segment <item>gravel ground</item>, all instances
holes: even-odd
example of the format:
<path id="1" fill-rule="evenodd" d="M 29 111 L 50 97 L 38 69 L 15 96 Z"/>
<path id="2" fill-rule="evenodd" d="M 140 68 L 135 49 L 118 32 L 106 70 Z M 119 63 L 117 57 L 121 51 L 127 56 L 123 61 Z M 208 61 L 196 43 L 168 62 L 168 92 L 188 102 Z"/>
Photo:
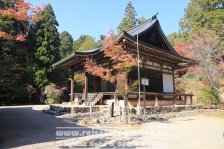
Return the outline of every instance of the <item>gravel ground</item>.
<path id="1" fill-rule="evenodd" d="M 81 136 L 74 138 L 68 138 L 65 140 L 56 140 L 56 127 L 77 127 L 77 125 L 63 121 L 62 119 L 58 119 L 52 115 L 46 114 L 40 110 L 47 107 L 45 106 L 17 106 L 13 107 L 0 107 L 0 148 L 33 148 L 31 149 L 40 148 L 46 148 L 50 149 L 57 148 L 86 148 L 84 146 L 102 148 L 122 148 L 126 147 L 131 148 L 142 148 L 165 149 L 220 149 L 224 147 L 224 119 L 223 115 L 220 117 L 215 117 L 212 115 L 199 115 L 173 118 L 166 120 L 155 120 L 141 125 L 125 126 L 101 127 L 92 129 L 83 127 L 80 130 L 80 127 L 73 129 L 73 130 L 81 132 L 85 131 L 96 132 L 95 135 Z M 96 134 L 103 130 L 104 134 Z"/>
<path id="2" fill-rule="evenodd" d="M 129 128 L 120 126 L 112 128 L 101 128 L 101 129 L 110 131 L 107 133 L 102 135 L 88 136 L 82 138 L 72 139 L 60 142 L 57 142 L 57 147 L 60 148 L 64 147 L 69 148 L 82 148 L 85 146 L 101 148 L 126 148 L 136 148 L 159 149 L 220 149 L 224 148 L 224 117 L 221 118 L 204 115 L 197 115 L 195 116 L 191 116 L 174 118 L 167 120 L 153 121 L 140 125 L 128 127 Z M 85 143 L 88 142 L 88 144 Z"/>

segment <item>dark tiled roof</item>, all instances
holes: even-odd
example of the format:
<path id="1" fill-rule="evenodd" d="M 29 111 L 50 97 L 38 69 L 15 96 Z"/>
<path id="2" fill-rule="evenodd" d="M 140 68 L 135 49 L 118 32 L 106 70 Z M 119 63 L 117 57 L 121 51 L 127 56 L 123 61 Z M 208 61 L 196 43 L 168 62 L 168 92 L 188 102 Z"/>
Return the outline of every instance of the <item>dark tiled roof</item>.
<path id="1" fill-rule="evenodd" d="M 145 22 L 136 27 L 135 27 L 132 29 L 126 32 L 132 36 L 134 36 L 138 34 L 140 34 L 145 31 L 149 29 L 154 25 L 157 20 L 158 19 L 153 19 L 155 20 L 148 20 Z"/>
<path id="2" fill-rule="evenodd" d="M 133 28 L 128 31 L 127 32 L 123 31 L 117 36 L 117 40 L 118 40 L 122 39 L 125 35 L 130 37 L 131 38 L 136 38 L 137 33 L 138 34 L 140 35 L 148 31 L 154 27 L 154 25 L 157 25 L 157 29 L 159 30 L 160 35 L 169 48 L 171 52 L 172 53 L 168 53 L 169 56 L 170 54 L 176 57 L 187 60 L 187 58 L 180 56 L 173 48 L 169 43 L 169 42 L 163 32 L 159 23 L 158 19 L 156 18 L 153 19 L 150 19 L 145 22 L 141 24 L 136 27 Z M 66 57 L 57 62 L 53 64 L 53 67 L 59 67 L 71 60 L 77 57 L 84 56 L 90 56 L 98 53 L 102 51 L 103 50 L 102 46 L 101 48 L 86 50 L 84 51 L 74 52 Z M 158 50 L 157 49 L 159 48 L 154 48 L 152 49 L 159 51 L 157 52 L 162 52 L 164 51 Z M 148 45 L 146 46 L 150 48 L 152 46 L 145 44 Z M 131 40 L 135 40 L 137 39 L 133 39 Z"/>
<path id="3" fill-rule="evenodd" d="M 79 51 L 71 53 L 71 54 L 57 62 L 52 65 L 54 67 L 55 67 L 59 66 L 65 62 L 66 62 L 76 57 L 77 56 L 85 56 L 92 55 L 96 53 L 101 51 L 102 49 L 103 48 L 98 48 L 96 49 L 92 49 L 83 51 Z"/>

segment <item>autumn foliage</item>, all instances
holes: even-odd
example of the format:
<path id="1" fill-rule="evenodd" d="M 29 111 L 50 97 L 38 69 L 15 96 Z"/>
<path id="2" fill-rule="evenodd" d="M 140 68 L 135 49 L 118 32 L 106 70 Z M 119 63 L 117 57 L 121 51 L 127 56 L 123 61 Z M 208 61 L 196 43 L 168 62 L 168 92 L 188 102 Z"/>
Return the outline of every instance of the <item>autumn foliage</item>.
<path id="1" fill-rule="evenodd" d="M 124 80 L 129 72 L 130 72 L 132 67 L 136 64 L 136 58 L 134 58 L 134 55 L 129 53 L 124 49 L 122 44 L 118 43 L 114 34 L 112 30 L 110 30 L 109 33 L 109 37 L 105 38 L 103 42 L 104 47 L 104 57 L 105 57 L 109 58 L 111 63 L 113 63 L 114 64 L 110 67 L 112 68 L 106 68 L 100 65 L 99 65 L 91 59 L 87 59 L 85 63 L 85 67 L 86 71 L 94 75 L 94 76 L 98 76 L 107 81 L 114 82 L 118 79 L 120 80 Z"/>
<path id="2" fill-rule="evenodd" d="M 8 7 L 7 7 L 4 9 L 0 10 L 0 18 L 4 18 L 11 19 L 22 22 L 28 22 L 29 26 L 34 20 L 34 22 L 39 20 L 39 13 L 44 10 L 44 5 L 40 7 L 38 6 L 32 7 L 31 3 L 25 2 L 23 1 L 25 0 L 17 0 L 13 7 L 14 8 Z M 25 41 L 26 33 L 21 33 L 17 35 L 13 35 L 4 31 L 0 31 L 0 38 L 2 38 L 6 40 L 14 40 L 21 41 L 21 42 Z"/>
<path id="3" fill-rule="evenodd" d="M 182 43 L 182 44 L 175 45 L 174 48 L 179 55 L 180 53 L 180 55 L 185 57 L 189 57 L 189 51 L 187 50 L 188 46 L 186 43 Z"/>
<path id="4" fill-rule="evenodd" d="M 127 95 L 129 90 L 134 88 L 134 86 L 136 86 L 138 81 L 134 81 L 129 83 L 128 80 L 127 76 L 129 72 L 130 72 L 132 68 L 137 62 L 137 61 L 133 54 L 128 53 L 123 46 L 123 45 L 118 42 L 114 33 L 111 29 L 109 32 L 109 37 L 105 38 L 104 42 L 103 40 L 103 45 L 104 57 L 108 58 L 108 66 L 103 66 L 98 64 L 91 59 L 87 59 L 84 66 L 86 71 L 87 72 L 95 76 L 97 76 L 104 80 L 109 81 L 116 84 L 116 88 L 119 93 L 123 95 L 125 111 L 124 118 L 125 123 L 127 123 L 127 116 L 129 112 L 128 107 L 128 97 Z"/>
<path id="5" fill-rule="evenodd" d="M 13 37 L 9 34 L 5 32 L 0 32 L 0 38 L 2 38 L 6 40 L 13 40 Z"/>
<path id="6" fill-rule="evenodd" d="M 182 78 L 180 82 L 176 81 L 176 87 L 177 91 L 184 92 L 185 92 L 185 89 L 189 92 L 190 85 L 189 78 L 195 78 L 196 81 L 200 80 L 199 82 L 204 85 L 200 87 L 203 89 L 207 87 L 207 89 L 215 90 L 220 93 L 224 92 L 223 91 L 224 63 L 222 56 L 222 54 L 219 50 L 218 39 L 219 38 L 214 31 L 204 29 L 199 31 L 194 34 L 191 35 L 191 38 L 188 39 L 185 44 L 179 44 L 175 46 L 174 47 L 179 54 L 185 57 L 187 57 L 193 60 L 198 64 L 190 67 L 177 70 L 175 70 L 175 74 L 177 78 L 176 80 L 181 79 L 178 77 L 182 76 Z M 189 81 L 184 81 L 187 80 Z"/>

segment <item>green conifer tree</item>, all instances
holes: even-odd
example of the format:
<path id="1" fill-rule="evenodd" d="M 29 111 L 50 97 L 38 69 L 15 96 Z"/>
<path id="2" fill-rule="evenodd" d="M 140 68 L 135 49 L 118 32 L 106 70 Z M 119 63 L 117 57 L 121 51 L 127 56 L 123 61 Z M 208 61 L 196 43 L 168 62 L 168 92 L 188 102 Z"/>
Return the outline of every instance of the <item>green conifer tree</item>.
<path id="1" fill-rule="evenodd" d="M 60 43 L 58 31 L 57 29 L 58 23 L 55 16 L 54 12 L 51 6 L 51 5 L 48 4 L 43 12 L 41 12 L 39 21 L 37 23 L 36 39 L 36 43 L 37 49 L 35 54 L 37 59 L 37 63 L 36 67 L 35 78 L 36 85 L 40 88 L 44 86 L 50 81 L 53 79 L 53 70 L 52 64 L 58 60 L 59 60 L 60 56 L 59 55 L 59 49 Z"/>
<path id="2" fill-rule="evenodd" d="M 135 25 L 136 27 L 136 18 L 137 14 L 135 10 L 134 6 L 133 6 L 131 1 L 129 1 L 125 10 L 124 18 L 122 20 L 118 27 L 117 26 L 118 32 L 124 31 L 122 30 L 126 31 L 134 27 Z"/>
<path id="3" fill-rule="evenodd" d="M 59 34 L 60 40 L 60 57 L 62 58 L 70 54 L 71 52 L 72 54 L 73 48 L 73 39 L 71 35 L 66 31 L 63 31 L 63 32 Z"/>

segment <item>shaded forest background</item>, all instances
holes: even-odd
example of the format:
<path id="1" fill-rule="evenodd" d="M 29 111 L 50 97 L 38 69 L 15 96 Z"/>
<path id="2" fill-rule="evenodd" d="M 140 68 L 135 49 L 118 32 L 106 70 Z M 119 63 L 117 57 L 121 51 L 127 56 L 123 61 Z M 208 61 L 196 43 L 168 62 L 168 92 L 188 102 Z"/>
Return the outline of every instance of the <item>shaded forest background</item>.
<path id="1" fill-rule="evenodd" d="M 25 103 L 31 102 L 38 103 L 40 94 L 44 87 L 51 82 L 55 83 L 61 90 L 69 90 L 69 71 L 65 69 L 56 69 L 52 67 L 52 64 L 75 51 L 79 51 L 97 48 L 102 46 L 101 41 L 105 38 L 105 34 L 100 36 L 100 40 L 96 41 L 95 38 L 88 35 L 82 35 L 77 39 L 74 40 L 70 34 L 66 31 L 59 33 L 57 29 L 58 23 L 55 15 L 53 9 L 50 4 L 38 8 L 38 19 L 18 19 L 12 15 L 8 16 L 3 15 L 4 10 L 9 8 L 18 11 L 29 5 L 22 0 L 0 0 L 0 90 L 0 101 L 8 102 Z M 180 31 L 167 36 L 172 45 L 180 55 L 194 59 L 198 62 L 198 65 L 175 71 L 177 92 L 184 93 L 193 93 L 203 102 L 209 104 L 219 104 L 224 91 L 223 74 L 224 66 L 223 62 L 224 44 L 224 0 L 191 0 L 185 11 L 185 14 L 180 21 Z M 137 18 L 137 13 L 130 0 L 125 9 L 124 16 L 117 28 L 118 33 L 123 30 L 126 31 L 148 20 L 143 17 Z M 23 8 L 18 7 L 18 3 L 22 4 Z M 29 9 L 23 9 L 27 11 Z"/>

